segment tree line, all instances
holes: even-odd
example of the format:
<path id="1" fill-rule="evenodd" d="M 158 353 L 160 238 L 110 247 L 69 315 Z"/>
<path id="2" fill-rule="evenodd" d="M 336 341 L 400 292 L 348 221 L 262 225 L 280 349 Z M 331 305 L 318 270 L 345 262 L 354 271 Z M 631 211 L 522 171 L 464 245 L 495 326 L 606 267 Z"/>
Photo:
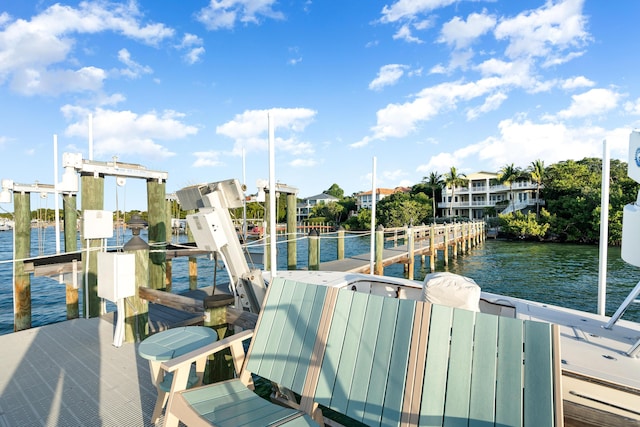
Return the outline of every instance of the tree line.
<path id="1" fill-rule="evenodd" d="M 509 198 L 493 207 L 485 208 L 485 217 L 490 226 L 499 227 L 502 235 L 510 238 L 544 240 L 593 244 L 599 242 L 600 228 L 602 159 L 597 158 L 586 158 L 577 161 L 565 160 L 546 167 L 542 160 L 535 160 L 526 167 L 517 167 L 513 163 L 504 165 L 498 173 L 496 184 L 507 185 Z M 447 173 L 432 172 L 405 192 L 398 192 L 381 199 L 376 206 L 376 224 L 387 228 L 460 220 L 465 218 L 453 218 L 452 207 L 456 189 L 468 185 L 467 176 L 452 166 Z M 356 212 L 356 194 L 345 197 L 343 191 L 336 183 L 323 192 L 337 197 L 339 201 L 316 205 L 311 212 L 310 221 L 330 221 L 351 230 L 369 230 L 371 222 L 371 209 L 361 209 Z M 609 201 L 609 244 L 620 244 L 622 229 L 622 212 L 625 205 L 636 200 L 640 186 L 627 176 L 627 163 L 613 159 L 610 164 Z M 514 210 L 505 214 L 499 213 L 515 202 L 513 185 L 524 178 L 535 184 L 535 208 L 525 210 Z M 450 189 L 451 203 L 439 212 L 436 206 L 444 188 Z"/>

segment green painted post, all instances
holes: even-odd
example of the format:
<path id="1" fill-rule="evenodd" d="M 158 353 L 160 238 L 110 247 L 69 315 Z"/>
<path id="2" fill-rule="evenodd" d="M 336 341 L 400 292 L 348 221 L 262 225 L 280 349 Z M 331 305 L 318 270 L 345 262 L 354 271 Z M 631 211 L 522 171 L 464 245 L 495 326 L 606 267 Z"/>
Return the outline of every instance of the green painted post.
<path id="1" fill-rule="evenodd" d="M 345 253 L 345 230 L 341 225 L 338 230 L 337 251 L 337 260 L 344 259 Z"/>
<path id="2" fill-rule="evenodd" d="M 188 259 L 189 288 L 191 290 L 197 290 L 197 281 L 198 271 L 197 262 L 197 258 L 191 255 Z M 194 242 L 194 238 L 190 228 L 187 227 L 187 242 Z M 195 213 L 195 210 L 188 210 L 187 215 Z"/>
<path id="3" fill-rule="evenodd" d="M 308 239 L 309 240 L 308 247 L 309 245 L 308 254 L 308 269 L 314 271 L 319 270 L 320 262 L 320 240 L 318 230 L 314 228 L 309 232 Z"/>
<path id="4" fill-rule="evenodd" d="M 167 228 L 166 243 L 170 245 L 173 234 L 172 219 L 172 207 L 173 201 L 167 198 L 165 201 L 165 205 L 166 219 Z M 172 288 L 172 259 L 166 259 L 165 285 L 166 292 L 171 292 Z"/>
<path id="5" fill-rule="evenodd" d="M 72 194 L 63 194 L 63 201 L 64 239 L 65 248 L 65 252 L 73 252 L 77 251 L 77 196 Z M 67 319 L 73 319 L 79 317 L 78 289 L 71 283 L 66 283 L 66 297 Z"/>
<path id="6" fill-rule="evenodd" d="M 375 267 L 374 265 L 375 274 L 380 276 L 384 275 L 383 257 L 384 245 L 384 228 L 381 224 L 376 228 L 375 235 Z"/>
<path id="7" fill-rule="evenodd" d="M 148 303 L 146 300 L 139 298 L 139 287 L 148 287 L 149 279 L 149 249 L 144 249 L 126 250 L 126 244 L 124 250 L 135 255 L 135 279 L 136 295 L 126 299 L 125 308 L 125 342 L 132 342 L 141 341 L 149 335 L 148 316 Z"/>
<path id="8" fill-rule="evenodd" d="M 294 194 L 287 194 L 286 214 L 287 220 L 287 264 L 289 270 L 295 270 L 297 267 L 297 217 L 296 219 L 297 211 L 297 200 L 295 192 Z"/>
<path id="9" fill-rule="evenodd" d="M 165 285 L 166 269 L 166 248 L 167 234 L 166 211 L 165 199 L 166 195 L 165 191 L 166 183 L 155 179 L 149 179 L 147 183 L 148 226 L 148 241 L 150 246 L 149 259 L 149 287 L 153 289 L 163 289 Z"/>
<path id="10" fill-rule="evenodd" d="M 204 298 L 203 305 L 205 312 L 204 326 L 213 328 L 216 332 L 220 340 L 233 334 L 233 328 L 229 328 L 226 318 L 227 307 L 234 304 L 234 296 L 227 294 L 215 294 Z M 227 349 L 210 356 L 205 371 L 205 383 L 211 383 L 225 380 L 232 379 L 234 375 L 234 368 L 231 357 L 231 352 Z"/>
<path id="11" fill-rule="evenodd" d="M 88 242 L 89 256 L 86 258 L 86 251 L 83 255 L 84 267 L 84 289 L 86 294 L 83 293 L 83 309 L 85 317 L 96 317 L 101 315 L 101 300 L 98 296 L 97 291 L 97 254 L 102 245 L 101 239 L 90 239 Z M 101 175 L 94 177 L 93 173 L 85 173 L 81 175 L 81 195 L 82 211 L 91 210 L 104 210 L 104 177 Z M 87 242 L 82 235 L 83 248 L 87 249 Z"/>
<path id="12" fill-rule="evenodd" d="M 31 328 L 31 306 L 30 275 L 24 271 L 24 263 L 23 259 L 29 258 L 31 249 L 31 228 L 30 193 L 19 193 L 15 192 L 13 196 L 14 202 L 14 215 L 15 219 L 14 232 L 15 245 L 14 248 L 14 298 L 15 309 L 14 314 L 14 332 Z"/>
<path id="13" fill-rule="evenodd" d="M 271 259 L 270 254 L 271 250 L 270 246 L 270 240 L 272 236 L 277 239 L 277 236 L 274 235 L 275 231 L 271 230 L 270 211 L 269 207 L 271 194 L 269 191 L 265 191 L 265 223 L 266 225 L 264 229 L 265 234 L 264 235 L 265 248 L 264 253 L 264 267 L 266 271 L 270 271 L 271 268 L 270 263 Z"/>

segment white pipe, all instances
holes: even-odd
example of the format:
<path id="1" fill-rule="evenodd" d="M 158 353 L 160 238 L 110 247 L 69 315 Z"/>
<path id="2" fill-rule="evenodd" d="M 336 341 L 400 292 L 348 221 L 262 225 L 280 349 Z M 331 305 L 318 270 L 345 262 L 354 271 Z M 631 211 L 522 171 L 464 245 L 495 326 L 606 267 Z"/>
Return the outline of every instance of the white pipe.
<path id="1" fill-rule="evenodd" d="M 243 243 L 247 242 L 246 241 L 247 235 L 247 229 L 246 206 L 246 192 L 245 194 L 246 186 L 246 158 L 245 149 L 243 146 L 242 151 L 242 177 L 243 199 L 243 223 L 242 227 L 243 239 Z"/>
<path id="2" fill-rule="evenodd" d="M 93 160 L 93 118 L 92 114 L 89 114 L 88 122 L 89 134 L 89 160 Z"/>
<path id="3" fill-rule="evenodd" d="M 609 193 L 610 165 L 609 152 L 606 139 L 603 143 L 602 174 L 601 195 L 600 235 L 599 254 L 598 294 L 598 305 L 597 309 L 600 316 L 605 316 L 606 302 L 607 257 L 608 251 L 608 247 Z"/>
<path id="4" fill-rule="evenodd" d="M 375 244 L 376 218 L 375 220 L 376 214 L 376 158 L 374 155 L 372 165 L 372 194 L 371 217 L 371 222 L 370 229 L 371 227 L 370 250 L 370 274 L 373 275 L 374 273 Z"/>
<path id="5" fill-rule="evenodd" d="M 269 238 L 270 244 L 270 263 L 271 279 L 275 278 L 277 274 L 277 266 L 276 241 L 277 237 L 276 228 L 276 194 L 275 171 L 275 158 L 274 135 L 274 128 L 273 121 L 270 114 L 268 116 L 268 128 L 269 150 L 269 186 L 270 194 L 269 201 L 270 225 L 269 223 L 270 234 Z"/>
<path id="6" fill-rule="evenodd" d="M 57 136 L 55 133 L 53 136 L 54 176 L 54 204 L 55 236 L 55 240 L 56 254 L 59 254 L 61 250 L 60 235 L 60 227 L 59 204 L 58 182 L 59 177 L 58 170 L 58 143 Z"/>

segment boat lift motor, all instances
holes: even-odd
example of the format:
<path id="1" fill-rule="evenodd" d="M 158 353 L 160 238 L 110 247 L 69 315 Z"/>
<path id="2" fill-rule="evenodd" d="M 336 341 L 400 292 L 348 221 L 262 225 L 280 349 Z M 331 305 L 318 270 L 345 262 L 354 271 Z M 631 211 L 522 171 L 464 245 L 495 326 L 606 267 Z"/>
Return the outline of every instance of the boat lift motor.
<path id="1" fill-rule="evenodd" d="M 235 298 L 236 307 L 255 313 L 259 312 L 266 290 L 261 271 L 257 269 L 251 270 L 248 265 L 234 225 L 228 210 L 243 207 L 244 192 L 237 179 L 216 182 L 187 187 L 175 192 L 179 202 L 183 210 L 199 210 L 194 214 L 187 215 L 187 222 L 198 248 L 206 251 L 218 253 L 226 266 L 230 279 L 230 289 Z"/>

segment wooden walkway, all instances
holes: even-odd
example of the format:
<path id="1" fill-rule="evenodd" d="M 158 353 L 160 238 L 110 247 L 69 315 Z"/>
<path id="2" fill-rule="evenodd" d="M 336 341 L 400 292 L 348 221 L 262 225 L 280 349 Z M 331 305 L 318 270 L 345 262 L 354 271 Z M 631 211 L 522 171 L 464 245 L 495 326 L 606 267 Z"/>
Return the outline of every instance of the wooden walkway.
<path id="1" fill-rule="evenodd" d="M 472 225 L 458 224 L 445 225 L 434 227 L 419 227 L 412 229 L 405 228 L 381 231 L 386 241 L 394 241 L 394 247 L 383 249 L 381 256 L 383 268 L 398 263 L 412 265 L 414 261 L 409 253 L 413 248 L 413 256 L 429 256 L 432 272 L 434 268 L 438 250 L 442 252 L 446 265 L 450 256 L 456 257 L 459 252 L 465 252 L 485 238 L 484 223 L 476 223 Z M 370 252 L 346 258 L 320 263 L 319 270 L 324 271 L 337 271 L 355 273 L 370 273 Z M 412 249 L 409 244 L 397 245 L 398 241 L 408 241 L 406 234 L 409 230 L 414 233 Z"/>

